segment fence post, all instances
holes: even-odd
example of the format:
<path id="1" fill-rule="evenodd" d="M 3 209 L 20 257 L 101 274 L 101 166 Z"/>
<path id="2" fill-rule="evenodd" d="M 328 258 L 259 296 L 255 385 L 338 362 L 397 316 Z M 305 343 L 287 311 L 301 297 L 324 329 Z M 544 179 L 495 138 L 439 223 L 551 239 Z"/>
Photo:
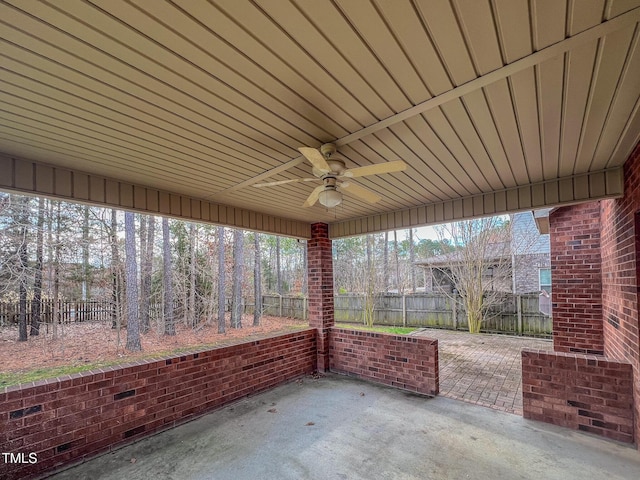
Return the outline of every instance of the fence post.
<path id="1" fill-rule="evenodd" d="M 307 320 L 307 298 L 305 295 L 302 299 L 303 307 L 303 320 Z"/>
<path id="2" fill-rule="evenodd" d="M 406 327 L 407 325 L 406 310 L 406 296 L 404 293 L 402 296 L 402 315 L 403 327 Z"/>
<path id="3" fill-rule="evenodd" d="M 282 317 L 282 295 L 279 295 L 279 317 Z"/>
<path id="4" fill-rule="evenodd" d="M 452 299 L 452 314 L 453 326 L 453 330 L 457 330 L 457 301 L 456 294 L 453 294 Z"/>
<path id="5" fill-rule="evenodd" d="M 516 297 L 517 315 L 517 329 L 518 335 L 522 335 L 523 334 L 522 311 L 522 299 L 521 295 L 517 295 Z"/>

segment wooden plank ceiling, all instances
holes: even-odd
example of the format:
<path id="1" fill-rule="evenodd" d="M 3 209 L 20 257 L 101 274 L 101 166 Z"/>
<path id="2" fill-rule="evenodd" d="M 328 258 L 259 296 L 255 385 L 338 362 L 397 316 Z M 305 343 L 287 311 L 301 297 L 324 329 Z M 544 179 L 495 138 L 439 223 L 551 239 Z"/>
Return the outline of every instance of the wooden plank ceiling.
<path id="1" fill-rule="evenodd" d="M 640 57 L 639 38 L 640 0 L 217 0 L 90 0 L 44 1 L 6 0 L 0 2 L 0 178 L 0 188 L 110 204 L 304 237 L 311 222 L 329 222 L 334 237 L 482 215 L 621 195 L 622 165 L 640 137 Z M 379 194 L 382 200 L 372 205 L 346 193 L 339 207 L 301 206 L 318 181 L 257 188 L 252 184 L 311 176 L 311 166 L 296 150 L 301 146 L 315 147 L 334 141 L 348 168 L 401 159 L 409 166 L 404 172 L 359 178 L 359 184 Z"/>

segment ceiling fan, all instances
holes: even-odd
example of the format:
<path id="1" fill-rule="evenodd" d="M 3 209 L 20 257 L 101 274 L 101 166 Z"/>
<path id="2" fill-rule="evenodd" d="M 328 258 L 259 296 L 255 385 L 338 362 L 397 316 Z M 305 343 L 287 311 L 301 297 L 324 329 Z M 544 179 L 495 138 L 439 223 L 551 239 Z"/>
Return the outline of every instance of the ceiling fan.
<path id="1" fill-rule="evenodd" d="M 323 184 L 314 189 L 304 203 L 302 207 L 311 207 L 317 202 L 328 208 L 336 207 L 343 201 L 342 192 L 351 194 L 369 203 L 377 203 L 381 198 L 378 194 L 355 183 L 349 179 L 357 177 L 402 171 L 406 169 L 406 163 L 400 160 L 349 169 L 346 168 L 344 160 L 335 156 L 336 146 L 331 143 L 323 144 L 319 149 L 307 147 L 297 148 L 311 164 L 313 168 L 312 171 L 315 177 L 294 179 L 255 184 L 254 187 L 268 187 L 292 183 L 314 181 L 321 180 Z"/>

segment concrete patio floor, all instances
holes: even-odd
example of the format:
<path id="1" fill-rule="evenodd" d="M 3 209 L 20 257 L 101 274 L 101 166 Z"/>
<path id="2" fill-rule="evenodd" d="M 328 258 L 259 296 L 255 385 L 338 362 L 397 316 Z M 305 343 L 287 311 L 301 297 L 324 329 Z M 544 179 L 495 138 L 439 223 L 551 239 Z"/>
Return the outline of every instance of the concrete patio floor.
<path id="1" fill-rule="evenodd" d="M 318 379 L 306 378 L 243 400 L 189 423 L 146 439 L 67 470 L 51 478 L 55 480 L 104 479 L 108 480 L 221 479 L 466 479 L 569 479 L 606 478 L 610 480 L 637 478 L 640 471 L 640 455 L 635 448 L 554 426 L 526 420 L 521 417 L 442 397 L 427 398 L 341 376 L 329 375 Z"/>
<path id="2" fill-rule="evenodd" d="M 411 333 L 439 340 L 440 395 L 522 416 L 522 377 L 521 348 L 527 348 L 546 350 L 553 350 L 553 344 L 551 340 L 490 334 L 470 334 L 466 332 L 426 328 Z"/>

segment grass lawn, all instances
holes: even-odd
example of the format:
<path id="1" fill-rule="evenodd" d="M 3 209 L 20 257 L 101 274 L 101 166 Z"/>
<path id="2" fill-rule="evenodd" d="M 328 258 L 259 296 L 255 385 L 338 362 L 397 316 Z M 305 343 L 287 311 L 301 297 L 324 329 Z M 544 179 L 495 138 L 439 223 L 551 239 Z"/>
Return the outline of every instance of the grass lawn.
<path id="1" fill-rule="evenodd" d="M 400 335 L 408 334 L 419 329 L 413 327 L 407 327 L 385 326 L 381 326 L 369 327 L 362 324 L 342 323 L 336 323 L 335 326 L 339 328 L 351 329 L 393 334 Z"/>

